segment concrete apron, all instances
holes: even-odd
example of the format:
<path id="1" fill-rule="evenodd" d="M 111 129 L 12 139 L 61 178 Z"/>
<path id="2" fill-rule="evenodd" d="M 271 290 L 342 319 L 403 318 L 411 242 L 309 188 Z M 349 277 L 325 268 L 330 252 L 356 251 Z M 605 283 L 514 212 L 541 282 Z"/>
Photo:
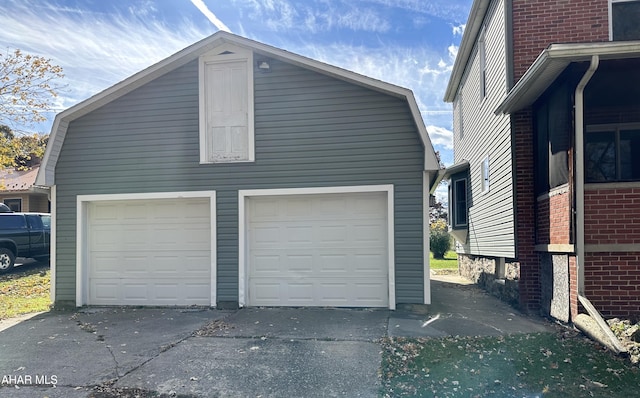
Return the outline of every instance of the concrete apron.
<path id="1" fill-rule="evenodd" d="M 116 388 L 140 388 L 166 394 L 190 394 L 194 396 L 377 396 L 379 391 L 379 373 L 381 358 L 380 340 L 385 336 L 436 337 L 451 335 L 492 335 L 552 330 L 540 320 L 524 317 L 474 286 L 433 280 L 432 285 L 433 304 L 428 306 L 404 306 L 395 311 L 381 309 L 253 308 L 231 311 L 188 309 L 85 308 L 77 312 L 52 312 L 39 315 L 0 331 L 0 376 L 22 376 L 22 385 L 0 387 L 0 397 L 87 397 L 94 386 L 111 381 Z M 36 379 L 49 385 L 34 386 Z"/>

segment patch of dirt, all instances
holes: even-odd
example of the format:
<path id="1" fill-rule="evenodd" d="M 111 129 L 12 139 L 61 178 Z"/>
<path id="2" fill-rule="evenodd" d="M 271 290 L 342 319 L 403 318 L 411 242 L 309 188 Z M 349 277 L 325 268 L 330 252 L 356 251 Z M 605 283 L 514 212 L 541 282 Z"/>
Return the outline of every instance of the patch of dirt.
<path id="1" fill-rule="evenodd" d="M 439 275 L 459 275 L 459 270 L 456 268 L 452 268 L 454 269 L 432 269 L 431 272 L 432 274 Z"/>
<path id="2" fill-rule="evenodd" d="M 194 332 L 192 335 L 202 337 L 212 337 L 220 335 L 218 332 L 227 330 L 235 328 L 229 324 L 228 324 L 221 319 L 217 319 L 210 322 Z"/>
<path id="3" fill-rule="evenodd" d="M 640 322 L 634 324 L 629 320 L 622 320 L 618 318 L 608 319 L 607 322 L 614 333 L 624 347 L 628 350 L 630 359 L 633 364 L 640 366 Z"/>
<path id="4" fill-rule="evenodd" d="M 110 381 L 94 387 L 90 394 L 87 396 L 90 398 L 196 398 L 196 395 L 186 394 L 179 394 L 173 391 L 172 391 L 167 394 L 149 390 L 137 388 L 130 388 L 124 387 L 122 388 L 114 387 L 115 380 Z"/>

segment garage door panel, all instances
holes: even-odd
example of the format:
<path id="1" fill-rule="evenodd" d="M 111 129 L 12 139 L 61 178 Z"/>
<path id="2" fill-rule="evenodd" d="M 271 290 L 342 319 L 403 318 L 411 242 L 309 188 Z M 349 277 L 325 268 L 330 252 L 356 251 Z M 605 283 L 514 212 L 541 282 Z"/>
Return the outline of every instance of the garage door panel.
<path id="1" fill-rule="evenodd" d="M 344 275 L 349 273 L 350 263 L 350 259 L 348 255 L 344 254 L 319 254 L 318 265 L 319 263 L 319 273 L 323 274 L 332 273 L 336 273 Z"/>
<path id="2" fill-rule="evenodd" d="M 362 307 L 384 307 L 388 305 L 388 300 L 380 296 L 380 291 L 387 291 L 387 280 L 365 283 L 353 280 L 336 281 L 330 278 L 326 279 L 319 278 L 312 280 L 301 280 L 293 278 L 274 277 L 251 283 L 249 287 L 256 300 L 263 306 L 281 306 L 284 301 L 289 306 L 339 306 Z"/>
<path id="3" fill-rule="evenodd" d="M 387 267 L 387 261 L 386 254 L 381 253 L 377 254 L 360 254 L 356 255 L 353 264 L 355 271 L 359 274 L 364 274 L 368 273 L 375 274 L 379 274 L 386 271 Z"/>
<path id="4" fill-rule="evenodd" d="M 275 272 L 287 273 L 297 271 L 324 275 L 334 272 L 336 276 L 354 274 L 361 276 L 376 275 L 386 275 L 388 266 L 386 251 L 382 248 L 376 248 L 370 251 L 362 248 L 355 250 L 351 248 L 340 248 L 327 252 L 321 248 L 317 248 L 310 252 L 303 249 L 290 249 L 282 255 L 279 249 L 257 251 L 249 258 L 252 266 L 249 272 L 249 277 L 259 277 L 263 275 L 269 275 Z"/>
<path id="5" fill-rule="evenodd" d="M 119 278 L 101 280 L 91 288 L 91 303 L 105 305 L 211 305 L 208 297 L 210 288 L 208 283 L 199 282 L 187 283 L 180 281 L 170 281 L 152 278 L 144 282 L 133 282 Z"/>
<path id="6" fill-rule="evenodd" d="M 115 305 L 211 305 L 211 244 L 210 207 L 208 198 L 190 198 L 186 199 L 161 199 L 94 202 L 89 204 L 88 234 L 89 248 L 88 256 L 89 304 Z"/>
<path id="7" fill-rule="evenodd" d="M 308 200 L 302 199 L 287 199 L 287 200 L 284 206 L 281 203 L 279 210 L 279 214 L 283 213 L 287 215 L 285 216 L 296 218 L 303 217 L 311 213 L 311 204 Z"/>
<path id="8" fill-rule="evenodd" d="M 294 198 L 284 197 L 264 197 L 250 198 L 248 202 L 248 304 L 262 306 L 302 305 L 309 306 L 388 306 L 388 252 L 386 211 L 386 193 L 377 193 L 318 195 L 298 195 Z"/>

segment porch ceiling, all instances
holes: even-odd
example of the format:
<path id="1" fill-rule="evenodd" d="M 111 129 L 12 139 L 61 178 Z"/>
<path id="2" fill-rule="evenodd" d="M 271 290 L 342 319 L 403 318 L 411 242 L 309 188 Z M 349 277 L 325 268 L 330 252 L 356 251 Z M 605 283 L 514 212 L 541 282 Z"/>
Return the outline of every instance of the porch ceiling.
<path id="1" fill-rule="evenodd" d="M 578 43 L 564 44 L 553 44 L 543 51 L 525 73 L 494 112 L 496 115 L 503 114 L 509 114 L 523 109 L 534 103 L 565 69 L 571 62 L 582 62 L 589 61 L 595 55 L 599 56 L 601 61 L 634 58 L 640 58 L 640 41 L 627 41 L 623 42 Z"/>

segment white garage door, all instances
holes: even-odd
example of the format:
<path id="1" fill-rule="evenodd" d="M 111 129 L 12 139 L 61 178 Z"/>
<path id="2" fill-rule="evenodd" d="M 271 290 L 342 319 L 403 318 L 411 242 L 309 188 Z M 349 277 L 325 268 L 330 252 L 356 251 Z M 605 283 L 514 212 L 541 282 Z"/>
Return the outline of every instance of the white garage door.
<path id="1" fill-rule="evenodd" d="M 387 192 L 378 192 L 323 195 L 298 195 L 274 197 L 252 197 L 248 199 L 249 260 L 248 269 L 248 304 L 255 306 L 337 306 L 360 307 L 388 307 L 389 301 L 387 222 Z"/>
<path id="2" fill-rule="evenodd" d="M 87 232 L 88 242 L 88 304 L 111 305 L 211 305 L 211 232 L 209 199 L 201 198 L 186 199 L 161 199 L 93 202 L 89 204 Z"/>

